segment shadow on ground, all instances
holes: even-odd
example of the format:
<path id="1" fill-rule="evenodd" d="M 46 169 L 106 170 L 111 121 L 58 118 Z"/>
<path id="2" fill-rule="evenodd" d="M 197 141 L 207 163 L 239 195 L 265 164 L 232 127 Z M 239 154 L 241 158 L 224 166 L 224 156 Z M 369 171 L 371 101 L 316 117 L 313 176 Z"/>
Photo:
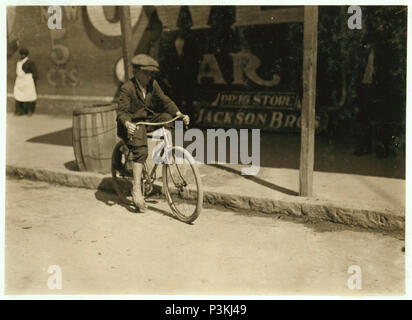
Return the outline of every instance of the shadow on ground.
<path id="1" fill-rule="evenodd" d="M 129 212 L 135 214 L 142 214 L 136 212 L 136 208 L 130 200 L 128 203 L 123 202 L 118 196 L 113 188 L 112 182 L 112 178 L 103 178 L 101 182 L 98 187 L 98 189 L 95 193 L 95 198 L 109 206 L 119 205 L 126 209 Z M 165 200 L 163 195 L 159 194 L 159 190 L 155 188 L 153 192 L 145 200 L 147 206 L 147 210 L 150 210 L 156 212 L 173 219 L 178 220 L 170 211 L 162 209 L 158 206 L 156 206 L 161 200 Z"/>
<path id="2" fill-rule="evenodd" d="M 80 170 L 78 166 L 76 161 L 74 160 L 64 163 L 65 168 L 71 171 L 80 171 Z"/>
<path id="3" fill-rule="evenodd" d="M 288 195 L 294 196 L 298 196 L 300 194 L 299 193 L 293 190 L 277 185 L 273 183 L 257 177 L 258 176 L 254 176 L 242 175 L 241 170 L 236 169 L 231 167 L 227 165 L 215 164 L 209 166 L 213 167 L 238 175 L 243 178 L 249 180 L 266 187 L 276 191 L 281 192 Z"/>
<path id="4" fill-rule="evenodd" d="M 257 211 L 252 211 L 247 209 L 243 209 L 231 207 L 227 207 L 220 205 L 204 203 L 203 208 L 208 209 L 217 210 L 223 212 L 233 212 L 237 215 L 245 217 L 257 217 L 266 218 L 271 222 L 278 220 L 302 225 L 306 228 L 310 229 L 314 232 L 318 233 L 339 232 L 351 231 L 352 232 L 367 232 L 379 234 L 400 240 L 405 241 L 405 231 L 386 231 L 377 229 L 367 228 L 361 226 L 341 224 L 336 222 L 320 220 L 316 221 L 310 220 L 306 217 L 291 216 L 283 213 L 264 213 Z M 400 249 L 404 252 L 405 248 L 405 243 Z"/>
<path id="5" fill-rule="evenodd" d="M 95 193 L 95 198 L 100 201 L 104 203 L 108 206 L 120 205 L 121 206 L 131 213 L 136 213 L 136 211 L 135 207 L 130 204 L 126 204 L 122 202 L 116 194 L 106 192 L 106 191 L 101 190 L 97 190 Z"/>
<path id="6" fill-rule="evenodd" d="M 315 171 L 354 174 L 394 178 L 405 179 L 405 157 L 403 153 L 386 157 L 382 159 L 376 158 L 373 154 L 369 154 L 361 156 L 354 156 L 353 151 L 357 142 L 349 139 L 336 139 L 332 142 L 327 137 L 319 135 L 315 139 Z M 299 169 L 300 151 L 300 134 L 294 134 L 276 133 L 260 132 L 260 167 L 278 168 Z M 62 130 L 32 138 L 26 141 L 34 143 L 41 143 L 65 146 L 72 146 L 72 127 Z M 229 139 L 226 139 L 226 143 L 221 149 L 226 150 L 226 162 L 230 161 L 232 156 L 236 158 L 237 163 L 240 163 L 241 146 L 244 150 L 247 146 L 246 154 L 249 156 L 253 155 L 252 138 L 249 130 L 248 141 L 240 146 L 237 144 L 237 150 L 231 153 Z M 207 149 L 208 142 L 206 130 L 203 129 L 205 139 L 202 162 L 206 162 L 208 150 Z M 280 188 L 285 190 L 278 190 L 288 194 L 295 194 L 295 191 L 285 189 L 279 186 L 271 185 L 270 187 L 276 190 Z M 216 138 L 214 145 L 215 147 L 215 153 L 214 160 L 218 161 L 218 154 L 219 144 Z M 69 170 L 76 170 L 75 166 L 67 162 L 65 165 Z M 193 140 L 185 142 L 185 146 L 191 144 Z M 260 181 L 260 183 L 268 184 L 270 182 Z"/>
<path id="7" fill-rule="evenodd" d="M 328 136 L 317 135 L 315 138 L 315 156 L 314 171 L 353 174 L 405 179 L 405 157 L 404 153 L 389 156 L 385 158 L 378 158 L 373 154 L 368 154 L 361 156 L 352 155 L 358 142 L 354 139 L 336 138 L 332 141 Z M 299 169 L 300 165 L 300 134 L 296 133 L 280 133 L 260 132 L 260 167 L 276 168 Z M 238 150 L 231 151 L 229 139 L 220 148 L 226 151 L 226 164 L 234 157 L 237 163 L 241 163 L 241 147 L 245 149 L 246 155 L 250 158 L 253 154 L 253 150 L 251 132 L 249 129 L 248 141 L 241 146 L 237 144 Z M 206 162 L 208 152 L 207 148 L 208 142 L 206 130 L 201 130 L 204 132 L 205 142 L 203 152 L 203 162 Z M 215 139 L 214 158 L 218 162 L 218 152 L 219 146 L 218 139 Z M 185 142 L 185 146 L 190 145 L 193 141 Z M 210 150 L 213 150 L 213 143 L 211 142 Z M 284 190 L 288 195 L 291 190 Z M 276 189 L 276 185 L 271 187 Z"/>
<path id="8" fill-rule="evenodd" d="M 119 205 L 125 209 L 130 213 L 135 214 L 145 214 L 149 211 L 153 211 L 169 218 L 176 220 L 178 220 L 171 212 L 160 208 L 155 205 L 160 202 L 155 199 L 150 198 L 145 200 L 147 205 L 147 208 L 145 213 L 141 213 L 137 212 L 135 206 L 131 202 L 127 204 L 121 201 L 119 197 L 115 194 L 106 192 L 106 191 L 99 190 L 95 192 L 95 198 L 109 206 Z"/>
<path id="9" fill-rule="evenodd" d="M 38 143 L 42 143 L 55 145 L 66 146 L 72 146 L 72 129 L 71 127 L 66 129 L 39 136 L 31 138 L 32 139 L 27 140 L 27 142 Z"/>

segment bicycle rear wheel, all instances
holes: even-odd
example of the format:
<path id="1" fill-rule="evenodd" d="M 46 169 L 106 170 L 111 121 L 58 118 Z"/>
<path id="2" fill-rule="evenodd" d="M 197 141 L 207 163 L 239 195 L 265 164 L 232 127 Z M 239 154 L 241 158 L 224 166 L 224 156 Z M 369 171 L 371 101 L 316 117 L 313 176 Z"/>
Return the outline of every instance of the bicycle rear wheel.
<path id="1" fill-rule="evenodd" d="M 193 158 L 190 153 L 183 148 L 175 146 L 170 151 L 170 164 L 163 164 L 162 174 L 163 182 L 163 187 L 166 198 L 175 216 L 180 220 L 187 223 L 191 223 L 197 219 L 201 211 L 203 203 L 203 189 L 199 171 Z"/>

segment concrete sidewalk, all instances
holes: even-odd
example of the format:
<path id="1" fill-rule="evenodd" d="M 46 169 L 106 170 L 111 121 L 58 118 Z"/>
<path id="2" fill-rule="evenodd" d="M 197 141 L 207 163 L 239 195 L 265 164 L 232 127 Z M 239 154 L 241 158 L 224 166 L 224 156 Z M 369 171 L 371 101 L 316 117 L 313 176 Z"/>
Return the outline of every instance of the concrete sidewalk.
<path id="1" fill-rule="evenodd" d="M 241 165 L 199 165 L 205 192 L 205 202 L 214 205 L 222 205 L 227 207 L 257 211 L 270 214 L 284 214 L 296 217 L 300 217 L 306 221 L 329 221 L 385 231 L 402 231 L 405 227 L 405 179 L 400 179 L 355 174 L 314 171 L 314 198 L 305 198 L 297 196 L 299 188 L 299 170 L 292 168 L 262 167 L 257 176 L 240 176 Z M 110 175 L 77 171 L 72 144 L 72 118 L 36 114 L 30 118 L 25 116 L 17 117 L 8 113 L 7 118 L 6 175 L 14 175 L 72 186 L 112 191 Z M 378 166 L 391 161 L 390 159 L 369 159 L 365 156 L 360 160 Z M 268 143 L 262 142 L 261 154 L 267 153 Z M 317 147 L 317 153 L 327 153 L 320 143 Z M 344 161 L 355 161 L 359 158 L 347 156 Z"/>

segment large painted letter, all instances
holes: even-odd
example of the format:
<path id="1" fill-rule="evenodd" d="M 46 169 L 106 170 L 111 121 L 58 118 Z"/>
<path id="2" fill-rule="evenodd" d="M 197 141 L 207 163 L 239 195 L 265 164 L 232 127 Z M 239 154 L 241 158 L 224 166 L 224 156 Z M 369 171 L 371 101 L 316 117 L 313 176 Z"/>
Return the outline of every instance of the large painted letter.
<path id="1" fill-rule="evenodd" d="M 268 87 L 272 87 L 278 85 L 280 81 L 280 78 L 278 74 L 273 74 L 273 75 L 271 80 L 265 80 L 261 78 L 257 75 L 256 71 L 261 64 L 261 62 L 258 57 L 257 57 L 251 53 L 243 52 L 237 53 L 232 53 L 233 61 L 234 79 L 233 84 L 245 84 L 244 75 L 245 75 L 251 80 L 258 85 Z"/>
<path id="2" fill-rule="evenodd" d="M 215 84 L 226 84 L 218 64 L 214 55 L 212 54 L 204 54 L 203 57 L 202 61 L 199 68 L 199 72 L 197 80 L 199 84 L 203 78 L 211 78 L 213 79 Z"/>

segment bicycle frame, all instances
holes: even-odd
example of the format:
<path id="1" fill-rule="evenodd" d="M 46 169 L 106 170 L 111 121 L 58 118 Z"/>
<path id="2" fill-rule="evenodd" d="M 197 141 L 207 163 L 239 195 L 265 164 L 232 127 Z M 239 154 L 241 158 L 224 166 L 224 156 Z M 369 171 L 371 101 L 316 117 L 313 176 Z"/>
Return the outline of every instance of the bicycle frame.
<path id="1" fill-rule="evenodd" d="M 148 163 L 146 160 L 143 164 L 141 182 L 142 193 L 145 198 L 150 195 L 155 183 L 158 166 L 162 164 L 162 190 L 171 209 L 173 214 L 180 220 L 187 223 L 191 223 L 196 220 L 200 213 L 202 208 L 203 198 L 203 192 L 200 174 L 192 155 L 182 146 L 175 146 L 172 142 L 172 136 L 169 130 L 161 126 L 160 129 L 154 131 L 151 136 L 154 141 L 158 141 L 155 146 L 151 154 L 154 164 L 149 173 Z M 132 171 L 129 165 L 132 150 L 127 147 L 128 143 L 125 139 L 115 145 L 112 155 L 112 171 L 113 183 L 115 190 L 122 202 L 133 205 L 127 197 L 130 196 L 130 180 Z M 165 122 L 155 123 L 138 122 L 134 125 L 142 125 L 163 126 L 176 120 L 182 116 L 180 116 Z M 182 204 L 181 200 L 189 200 L 183 197 L 191 193 L 190 199 L 195 201 L 190 204 Z M 180 164 L 185 165 L 180 168 Z"/>
<path id="2" fill-rule="evenodd" d="M 172 147 L 173 146 L 171 136 L 169 132 L 163 127 L 162 127 L 153 132 L 155 133 L 155 137 L 160 137 L 162 138 L 158 139 L 155 140 L 159 141 L 163 140 L 164 145 L 162 154 L 168 154 Z M 156 173 L 157 167 L 158 169 L 159 163 L 155 161 L 154 160 L 154 165 L 150 173 L 147 170 L 146 160 L 143 167 L 143 178 L 147 177 L 146 181 L 151 184 L 152 186 L 155 179 Z M 122 168 L 122 172 L 126 174 L 126 166 L 131 152 L 130 148 L 126 156 L 126 160 Z"/>

